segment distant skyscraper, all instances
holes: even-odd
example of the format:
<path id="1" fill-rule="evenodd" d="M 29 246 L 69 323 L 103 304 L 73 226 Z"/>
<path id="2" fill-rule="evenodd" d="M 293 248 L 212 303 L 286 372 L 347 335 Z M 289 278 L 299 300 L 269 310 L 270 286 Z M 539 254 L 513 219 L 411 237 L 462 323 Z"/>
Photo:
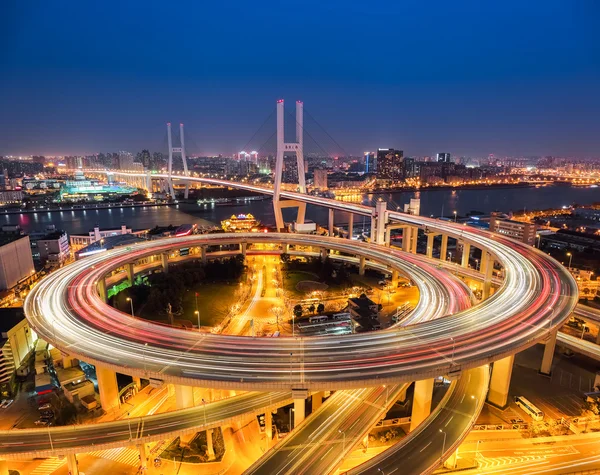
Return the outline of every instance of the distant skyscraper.
<path id="1" fill-rule="evenodd" d="M 376 156 L 375 152 L 365 152 L 364 154 L 365 166 L 365 173 L 375 173 L 376 171 Z"/>
<path id="2" fill-rule="evenodd" d="M 377 179 L 394 180 L 399 180 L 404 179 L 404 173 L 403 164 L 404 160 L 403 155 L 403 151 L 392 149 L 378 149 L 377 156 Z"/>
<path id="3" fill-rule="evenodd" d="M 118 168 L 121 170 L 132 170 L 133 168 L 134 158 L 132 154 L 128 152 L 124 151 L 119 151 L 118 154 L 118 164 L 119 164 Z"/>
<path id="4" fill-rule="evenodd" d="M 450 163 L 451 161 L 451 154 L 449 153 L 437 153 L 437 162 L 444 163 Z"/>

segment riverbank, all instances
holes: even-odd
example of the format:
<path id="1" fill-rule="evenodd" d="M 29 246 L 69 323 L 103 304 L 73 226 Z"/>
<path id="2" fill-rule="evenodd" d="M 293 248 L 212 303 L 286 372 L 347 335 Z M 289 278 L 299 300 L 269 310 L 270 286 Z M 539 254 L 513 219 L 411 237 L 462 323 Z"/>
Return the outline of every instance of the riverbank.
<path id="1" fill-rule="evenodd" d="M 141 202 L 139 203 L 98 203 L 80 204 L 63 207 L 52 207 L 31 209 L 13 208 L 0 210 L 0 215 L 23 214 L 48 213 L 71 211 L 100 210 L 109 209 L 141 208 L 159 206 L 169 206 L 176 203 L 164 202 Z"/>

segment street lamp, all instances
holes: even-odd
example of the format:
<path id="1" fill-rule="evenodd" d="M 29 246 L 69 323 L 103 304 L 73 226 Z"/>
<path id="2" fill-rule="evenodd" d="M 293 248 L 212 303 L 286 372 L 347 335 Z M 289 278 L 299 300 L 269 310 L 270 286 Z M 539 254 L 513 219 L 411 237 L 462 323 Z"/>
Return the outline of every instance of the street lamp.
<path id="1" fill-rule="evenodd" d="M 290 408 L 289 415 L 289 432 L 293 431 L 292 430 L 292 421 L 293 423 L 292 417 L 292 413 L 296 411 L 295 410 L 294 408 Z"/>
<path id="2" fill-rule="evenodd" d="M 536 236 L 537 243 L 537 247 L 538 249 L 540 248 L 541 240 L 541 236 L 542 235 L 538 234 Z"/>
<path id="3" fill-rule="evenodd" d="M 345 452 L 345 431 L 342 431 L 341 429 L 337 431 L 343 435 L 343 450 L 341 451 Z"/>
<path id="4" fill-rule="evenodd" d="M 454 213 L 454 221 L 456 224 L 457 220 L 457 212 L 456 210 L 452 213 Z"/>
<path id="5" fill-rule="evenodd" d="M 146 359 L 146 355 L 148 343 L 147 342 L 145 343 L 144 344 L 143 358 L 144 362 L 144 371 L 146 374 L 147 370 Z"/>
<path id="6" fill-rule="evenodd" d="M 204 398 L 202 398 L 202 402 L 204 411 L 204 420 L 205 426 L 207 425 L 207 421 L 206 406 L 206 402 Z"/>
<path id="7" fill-rule="evenodd" d="M 440 456 L 441 461 L 443 460 L 443 456 L 445 452 L 446 436 L 447 435 L 446 432 L 441 429 L 439 429 L 439 432 L 444 434 L 442 450 L 441 457 Z"/>
<path id="8" fill-rule="evenodd" d="M 475 259 L 476 263 L 476 270 L 479 271 L 479 259 Z"/>
<path id="9" fill-rule="evenodd" d="M 572 258 L 573 256 L 571 252 L 569 252 L 565 255 L 569 256 L 569 267 L 567 268 L 571 269 Z"/>
<path id="10" fill-rule="evenodd" d="M 200 314 L 198 310 L 197 310 L 194 312 L 197 317 L 198 327 L 199 331 L 201 327 L 200 317 Z"/>
<path id="11" fill-rule="evenodd" d="M 455 341 L 454 337 L 450 337 L 452 341 L 452 354 L 451 361 L 452 367 L 454 364 L 455 346 Z"/>
<path id="12" fill-rule="evenodd" d="M 127 297 L 126 300 L 130 303 L 131 311 L 131 316 L 134 317 L 134 313 L 133 302 L 131 298 L 129 297 Z"/>

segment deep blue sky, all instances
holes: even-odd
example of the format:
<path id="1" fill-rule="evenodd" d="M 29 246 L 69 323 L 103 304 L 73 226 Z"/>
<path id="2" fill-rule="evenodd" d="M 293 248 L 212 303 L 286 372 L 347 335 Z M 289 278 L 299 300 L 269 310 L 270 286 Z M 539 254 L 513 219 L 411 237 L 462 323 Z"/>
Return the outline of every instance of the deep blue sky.
<path id="1" fill-rule="evenodd" d="M 67 154 L 126 149 L 134 152 L 144 147 L 156 149 L 162 145 L 165 121 L 184 122 L 203 153 L 231 153 L 243 146 L 273 109 L 276 98 L 284 97 L 291 106 L 296 99 L 303 99 L 308 110 L 350 154 L 380 147 L 397 147 L 409 155 L 428 155 L 440 151 L 471 155 L 513 155 L 544 154 L 600 157 L 600 45 L 598 30 L 600 5 L 596 0 L 440 1 L 199 1 L 33 1 L 3 0 L 0 5 L 0 154 Z"/>

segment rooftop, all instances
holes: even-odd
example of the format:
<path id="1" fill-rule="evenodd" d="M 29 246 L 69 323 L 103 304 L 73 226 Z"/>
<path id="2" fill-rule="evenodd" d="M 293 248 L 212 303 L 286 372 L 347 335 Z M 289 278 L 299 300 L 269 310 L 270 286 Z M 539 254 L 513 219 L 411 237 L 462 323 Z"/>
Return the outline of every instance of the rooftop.
<path id="1" fill-rule="evenodd" d="M 23 309 L 20 307 L 9 307 L 5 308 L 0 308 L 0 332 L 4 333 L 8 331 L 20 323 L 25 319 L 25 315 Z"/>

